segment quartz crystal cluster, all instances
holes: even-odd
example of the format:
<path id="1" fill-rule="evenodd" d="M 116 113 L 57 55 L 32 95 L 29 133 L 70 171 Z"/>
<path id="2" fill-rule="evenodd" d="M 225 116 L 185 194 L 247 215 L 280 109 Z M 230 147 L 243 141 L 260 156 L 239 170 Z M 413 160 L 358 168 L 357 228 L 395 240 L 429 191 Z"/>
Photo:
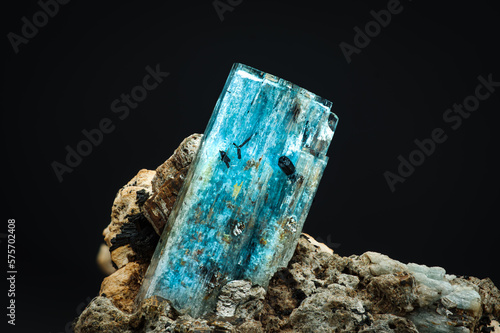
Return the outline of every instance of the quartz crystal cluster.
<path id="1" fill-rule="evenodd" d="M 266 288 L 273 274 L 281 267 L 286 267 L 295 250 L 301 231 L 327 162 L 326 154 L 337 124 L 337 117 L 329 111 L 332 103 L 287 81 L 242 64 L 234 64 L 208 124 L 198 150 L 167 220 L 162 222 L 163 232 L 148 269 L 138 297 L 138 302 L 156 295 L 170 300 L 175 308 L 194 317 L 198 317 L 214 309 L 219 295 L 225 285 L 234 280 L 244 280 Z"/>

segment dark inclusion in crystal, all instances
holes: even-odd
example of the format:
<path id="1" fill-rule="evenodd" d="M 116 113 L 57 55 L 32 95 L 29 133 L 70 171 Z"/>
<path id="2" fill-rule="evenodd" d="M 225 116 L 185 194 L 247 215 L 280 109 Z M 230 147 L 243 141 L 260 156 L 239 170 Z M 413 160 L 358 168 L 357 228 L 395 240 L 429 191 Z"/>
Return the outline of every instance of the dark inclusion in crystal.
<path id="1" fill-rule="evenodd" d="M 278 164 L 282 171 L 288 176 L 289 176 L 295 173 L 295 167 L 292 162 L 289 158 L 285 156 L 281 156 L 278 161 Z"/>
<path id="2" fill-rule="evenodd" d="M 302 111 L 299 105 L 297 104 L 295 104 L 292 109 L 293 116 L 293 120 L 296 122 L 299 116 Z"/>
<path id="3" fill-rule="evenodd" d="M 335 131 L 337 122 L 337 116 L 332 113 L 331 115 L 330 113 L 328 120 L 328 124 L 331 130 L 334 131 Z"/>
<path id="4" fill-rule="evenodd" d="M 233 144 L 237 149 L 238 160 L 239 159 L 241 159 L 241 147 L 242 147 L 252 138 L 253 134 L 245 140 L 241 145 L 236 145 L 236 143 L 233 143 Z"/>
<path id="5" fill-rule="evenodd" d="M 297 179 L 297 175 L 295 171 L 295 167 L 293 163 L 289 158 L 285 156 L 281 156 L 278 161 L 278 164 L 282 171 L 286 174 L 288 178 L 292 183 L 296 181 Z"/>
<path id="6" fill-rule="evenodd" d="M 241 159 L 241 150 L 239 146 L 234 143 L 233 144 L 237 149 L 238 160 L 239 159 Z"/>
<path id="7" fill-rule="evenodd" d="M 231 160 L 228 156 L 226 152 L 220 150 L 219 152 L 220 152 L 221 159 L 226 165 L 228 169 L 230 167 L 229 164 Z"/>

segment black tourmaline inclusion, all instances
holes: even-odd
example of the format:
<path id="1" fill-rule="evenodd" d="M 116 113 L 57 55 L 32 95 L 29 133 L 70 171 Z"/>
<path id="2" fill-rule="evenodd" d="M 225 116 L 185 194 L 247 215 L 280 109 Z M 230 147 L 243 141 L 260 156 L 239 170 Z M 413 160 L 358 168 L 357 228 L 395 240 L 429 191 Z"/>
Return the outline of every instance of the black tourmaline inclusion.
<path id="1" fill-rule="evenodd" d="M 226 165 L 228 169 L 230 167 L 229 164 L 231 160 L 228 156 L 226 152 L 224 151 L 219 151 L 220 153 L 221 159 Z"/>
<path id="2" fill-rule="evenodd" d="M 292 162 L 289 158 L 285 156 L 281 156 L 278 161 L 278 165 L 284 173 L 288 176 L 293 175 L 295 172 L 295 167 Z"/>

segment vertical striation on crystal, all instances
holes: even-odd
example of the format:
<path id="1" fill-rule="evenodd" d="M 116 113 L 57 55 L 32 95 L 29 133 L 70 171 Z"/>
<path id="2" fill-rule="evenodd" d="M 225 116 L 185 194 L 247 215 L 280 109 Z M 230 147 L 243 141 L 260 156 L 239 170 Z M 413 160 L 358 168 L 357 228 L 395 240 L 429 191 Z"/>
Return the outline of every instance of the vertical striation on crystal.
<path id="1" fill-rule="evenodd" d="M 337 116 L 330 112 L 331 102 L 287 81 L 237 62 L 232 68 L 206 129 L 196 156 L 192 163 L 152 259 L 137 301 L 154 296 L 159 296 L 170 300 L 177 309 L 194 317 L 200 317 L 213 309 L 222 286 L 232 280 L 245 279 L 266 288 L 270 279 L 279 267 L 285 267 L 292 256 L 328 159 L 326 154 L 338 121 Z"/>

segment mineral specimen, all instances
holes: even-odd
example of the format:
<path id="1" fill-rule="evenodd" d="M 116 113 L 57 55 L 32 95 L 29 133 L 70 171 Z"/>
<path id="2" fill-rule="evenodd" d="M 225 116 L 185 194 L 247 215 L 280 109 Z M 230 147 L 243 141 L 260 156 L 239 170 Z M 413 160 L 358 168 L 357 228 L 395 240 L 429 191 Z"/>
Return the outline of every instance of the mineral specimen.
<path id="1" fill-rule="evenodd" d="M 140 257 L 149 256 L 141 251 L 143 246 L 150 247 L 150 240 L 155 237 L 154 230 L 148 221 L 143 218 L 142 209 L 143 200 L 149 196 L 151 191 L 151 180 L 156 172 L 143 169 L 124 186 L 119 190 L 114 200 L 111 215 L 111 222 L 103 232 L 104 239 L 110 251 L 112 263 L 117 270 L 127 264 L 127 263 L 141 259 Z M 154 251 L 154 246 L 150 251 Z"/>
<path id="2" fill-rule="evenodd" d="M 280 78 L 241 64 L 235 64 L 232 69 L 206 129 L 198 150 L 167 221 L 138 296 L 138 301 L 157 295 L 170 300 L 175 308 L 194 317 L 198 317 L 214 309 L 219 293 L 228 282 L 235 280 L 247 280 L 254 284 L 266 288 L 270 279 L 279 267 L 286 267 L 295 249 L 304 223 L 328 159 L 326 154 L 337 123 L 337 117 L 330 112 L 331 102 Z"/>
<path id="3" fill-rule="evenodd" d="M 200 134 L 193 134 L 183 140 L 171 157 L 170 157 L 154 171 L 143 169 L 118 191 L 112 207 L 110 224 L 104 229 L 103 233 L 106 244 L 102 244 L 97 258 L 99 265 L 105 274 L 109 276 L 103 281 L 99 295 L 105 295 L 111 299 L 114 305 L 123 311 L 130 312 L 134 309 L 133 305 L 143 278 L 159 239 L 158 235 L 163 228 L 164 222 L 161 220 L 168 216 L 182 184 L 188 168 L 198 148 L 201 136 Z"/>
<path id="4" fill-rule="evenodd" d="M 215 309 L 201 318 L 194 318 L 177 312 L 170 301 L 157 297 L 148 298 L 133 310 L 133 304 L 152 254 L 148 249 L 157 245 L 158 238 L 146 237 L 151 246 L 136 246 L 128 263 L 103 280 L 99 296 L 93 299 L 75 323 L 75 333 L 125 332 L 133 333 L 188 332 L 288 332 L 390 333 L 413 332 L 448 332 L 500 333 L 500 291 L 489 278 L 479 279 L 474 277 L 449 275 L 443 268 L 410 263 L 405 264 L 382 254 L 370 251 L 360 255 L 341 257 L 325 245 L 302 233 L 294 254 L 287 267 L 277 271 L 271 279 L 267 291 L 247 280 L 234 280 L 224 285 L 219 295 Z M 117 219 L 125 210 L 138 209 L 141 213 L 149 200 L 162 203 L 176 201 L 175 190 L 182 178 L 177 176 L 179 165 L 188 168 L 200 141 L 195 133 L 184 140 L 171 157 L 154 171 L 142 170 L 118 193 L 112 211 L 112 221 L 105 234 L 108 239 L 110 230 L 122 231 L 116 224 L 127 223 L 128 219 Z M 122 197 L 131 186 L 138 186 L 136 193 L 144 193 L 143 189 L 152 188 L 152 194 L 141 207 L 145 195 Z M 101 247 L 101 264 L 110 264 L 109 249 Z M 160 192 L 173 194 L 159 201 L 155 199 Z M 107 259 L 103 254 L 107 250 Z"/>
<path id="5" fill-rule="evenodd" d="M 266 294 L 261 286 L 253 286 L 247 281 L 236 280 L 224 285 L 218 299 L 216 309 L 202 318 L 195 318 L 177 313 L 168 300 L 154 298 L 146 299 L 134 313 L 129 313 L 116 306 L 116 296 L 103 295 L 94 298 L 75 323 L 75 333 L 100 333 L 119 332 L 136 333 L 185 332 L 231 332 L 235 333 L 294 332 L 383 333 L 453 332 L 495 333 L 500 332 L 500 291 L 489 278 L 481 279 L 469 276 L 447 275 L 443 268 L 403 263 L 376 252 L 367 252 L 361 255 L 342 257 L 307 235 L 302 233 L 294 254 L 287 267 L 277 271 L 271 279 Z M 122 294 L 126 305 L 133 299 L 133 293 L 123 289 Z M 428 303 L 429 295 L 437 295 L 432 303 Z M 132 284 L 129 289 L 135 289 L 137 284 Z M 118 289 L 127 285 L 118 284 Z M 438 295 L 442 291 L 448 294 Z"/>

